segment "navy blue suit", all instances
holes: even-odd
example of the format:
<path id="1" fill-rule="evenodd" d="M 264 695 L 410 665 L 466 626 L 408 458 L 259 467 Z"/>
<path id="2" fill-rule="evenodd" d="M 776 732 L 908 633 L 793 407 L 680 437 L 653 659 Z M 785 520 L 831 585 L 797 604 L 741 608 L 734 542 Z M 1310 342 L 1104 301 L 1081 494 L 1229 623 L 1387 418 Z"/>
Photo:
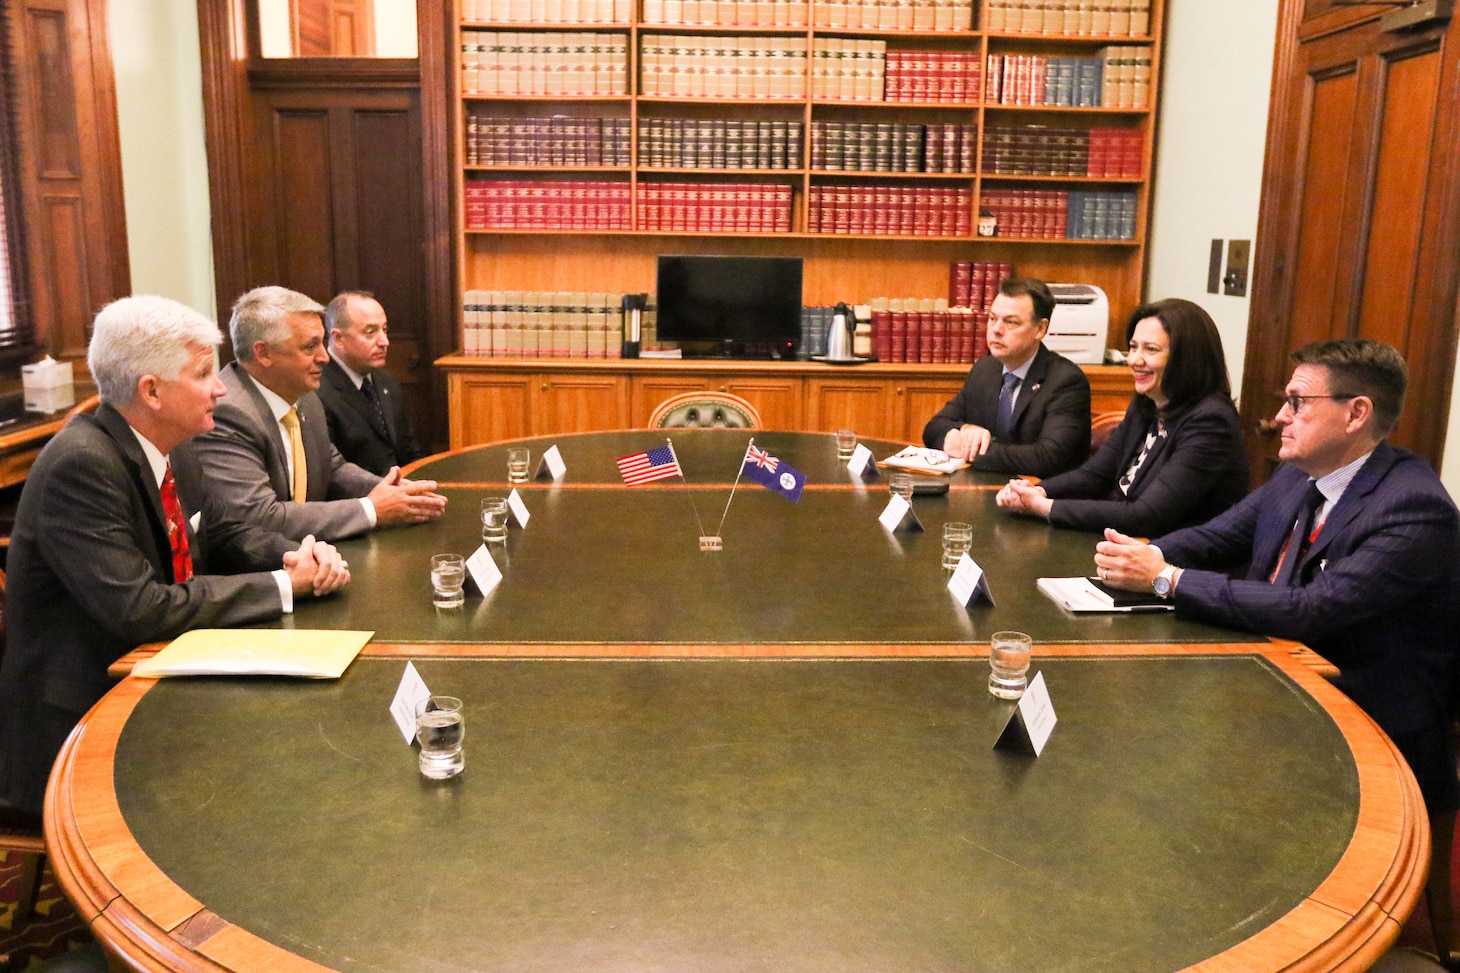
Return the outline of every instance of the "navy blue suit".
<path id="1" fill-rule="evenodd" d="M 971 462 L 974 470 L 1016 473 L 1045 477 L 1075 468 L 1089 458 L 1091 427 L 1091 392 L 1088 378 L 1080 367 L 1040 344 L 1014 405 L 1013 428 L 1008 438 L 995 438 L 984 455 Z M 941 449 L 948 432 L 967 423 L 994 430 L 1004 367 L 998 359 L 988 355 L 973 365 L 962 389 L 927 423 L 922 435 L 925 446 Z"/>
<path id="2" fill-rule="evenodd" d="M 1185 526 L 1203 523 L 1232 506 L 1247 493 L 1249 467 L 1237 412 L 1228 396 L 1218 391 L 1165 419 L 1166 436 L 1155 441 L 1126 493 L 1119 492 L 1118 483 L 1140 452 L 1154 421 L 1140 408 L 1145 396 L 1134 396 L 1124 418 L 1099 451 L 1078 469 L 1044 480 L 1041 485 L 1053 503 L 1048 520 L 1055 526 L 1094 530 L 1110 527 L 1135 536 L 1150 536 Z"/>
<path id="3" fill-rule="evenodd" d="M 1316 540 L 1299 563 L 1296 584 L 1274 587 L 1268 581 L 1295 521 L 1309 477 L 1300 470 L 1284 464 L 1270 482 L 1206 525 L 1185 529 L 1153 540 L 1168 562 L 1184 568 L 1174 597 L 1178 611 L 1218 624 L 1302 642 L 1341 668 L 1337 684 L 1393 738 L 1412 733 L 1449 734 L 1449 684 L 1460 628 L 1460 516 L 1436 474 L 1419 457 L 1381 441 L 1329 514 Z M 1220 572 L 1251 562 L 1243 578 L 1233 579 Z"/>

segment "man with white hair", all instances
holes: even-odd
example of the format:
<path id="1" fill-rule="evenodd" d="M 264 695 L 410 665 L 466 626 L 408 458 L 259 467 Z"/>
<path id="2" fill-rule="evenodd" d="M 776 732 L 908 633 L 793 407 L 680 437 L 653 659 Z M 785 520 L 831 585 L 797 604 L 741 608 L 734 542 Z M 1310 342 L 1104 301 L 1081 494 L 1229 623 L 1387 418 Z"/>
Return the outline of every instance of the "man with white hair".
<path id="1" fill-rule="evenodd" d="M 279 286 L 264 286 L 249 291 L 236 301 L 229 326 L 236 360 L 219 373 L 229 398 L 218 407 L 216 429 L 198 440 L 199 455 L 221 498 L 248 522 L 298 538 L 311 534 L 330 541 L 358 535 L 378 526 L 424 522 L 444 513 L 446 498 L 436 493 L 436 482 L 403 479 L 395 466 L 382 477 L 345 460 L 330 440 L 326 416 L 318 396 L 323 366 L 329 359 L 324 340 L 323 307 L 305 295 Z"/>
<path id="2" fill-rule="evenodd" d="M 94 415 L 75 416 L 40 452 L 23 489 L 8 557 L 7 640 L 0 676 L 0 802 L 23 814 L 39 815 L 48 772 L 69 731 L 109 687 L 108 665 L 141 643 L 169 640 L 190 629 L 255 624 L 292 611 L 295 597 L 326 595 L 349 582 L 349 569 L 332 546 L 308 536 L 297 546 L 281 534 L 244 525 L 214 496 L 188 440 L 213 428 L 214 403 L 225 393 L 214 368 L 220 329 L 197 312 L 166 298 L 139 296 L 115 301 L 97 315 L 87 358 L 102 401 Z"/>

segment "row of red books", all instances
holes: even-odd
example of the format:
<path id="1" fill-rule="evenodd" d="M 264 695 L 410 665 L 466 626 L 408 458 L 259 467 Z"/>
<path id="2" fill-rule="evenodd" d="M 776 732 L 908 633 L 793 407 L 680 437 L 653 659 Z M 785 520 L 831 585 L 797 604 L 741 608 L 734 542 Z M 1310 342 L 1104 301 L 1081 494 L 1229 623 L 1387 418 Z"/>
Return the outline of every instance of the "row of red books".
<path id="1" fill-rule="evenodd" d="M 984 193 L 980 202 L 981 209 L 990 213 L 997 222 L 996 236 L 1029 239 L 1065 239 L 1069 207 L 1069 192 L 1053 190 L 991 190 Z"/>
<path id="2" fill-rule="evenodd" d="M 646 183 L 639 186 L 639 225 L 641 229 L 654 231 L 783 233 L 791 230 L 792 186 L 784 184 L 760 183 Z"/>
<path id="3" fill-rule="evenodd" d="M 520 229 L 543 230 L 574 229 L 629 229 L 631 223 L 630 188 L 627 182 L 574 181 L 467 180 L 465 184 L 465 225 L 467 229 Z"/>
<path id="4" fill-rule="evenodd" d="M 984 135 L 982 169 L 989 174 L 1084 176 L 1111 178 L 1139 178 L 1141 173 L 1144 138 L 1142 131 L 1131 129 L 1093 129 L 1051 128 L 1043 126 L 989 126 Z"/>
<path id="5" fill-rule="evenodd" d="M 986 339 L 986 315 L 981 308 L 956 307 L 938 311 L 873 311 L 871 319 L 873 352 L 881 362 L 937 364 L 950 363 L 971 363 L 988 354 Z"/>
<path id="6" fill-rule="evenodd" d="M 949 305 L 957 307 L 987 307 L 991 305 L 1001 282 L 1013 276 L 1012 264 L 1005 262 L 977 261 L 956 261 L 949 264 Z"/>
<path id="7" fill-rule="evenodd" d="M 1144 133 L 1134 129 L 1092 129 L 1089 134 L 1087 171 L 1090 176 L 1112 178 L 1141 178 L 1143 174 Z"/>
<path id="8" fill-rule="evenodd" d="M 981 55 L 966 52 L 890 50 L 886 57 L 884 100 L 890 102 L 969 103 L 978 101 L 981 95 Z"/>
<path id="9" fill-rule="evenodd" d="M 844 186 L 812 186 L 808 206 L 808 227 L 810 232 L 867 235 L 966 236 L 971 231 L 972 190 L 968 188 L 846 185 Z"/>

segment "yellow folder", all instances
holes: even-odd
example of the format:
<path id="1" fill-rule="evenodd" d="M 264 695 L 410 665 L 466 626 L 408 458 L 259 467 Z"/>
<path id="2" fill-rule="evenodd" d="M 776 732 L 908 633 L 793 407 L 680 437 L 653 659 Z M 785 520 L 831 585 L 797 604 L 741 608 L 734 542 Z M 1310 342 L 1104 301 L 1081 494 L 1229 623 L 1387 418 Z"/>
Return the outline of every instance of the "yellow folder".
<path id="1" fill-rule="evenodd" d="M 132 676 L 151 677 L 190 675 L 278 675 L 305 678 L 338 678 L 375 633 L 368 631 L 233 629 L 199 629 L 186 632 L 154 656 L 137 664 L 132 671 Z"/>

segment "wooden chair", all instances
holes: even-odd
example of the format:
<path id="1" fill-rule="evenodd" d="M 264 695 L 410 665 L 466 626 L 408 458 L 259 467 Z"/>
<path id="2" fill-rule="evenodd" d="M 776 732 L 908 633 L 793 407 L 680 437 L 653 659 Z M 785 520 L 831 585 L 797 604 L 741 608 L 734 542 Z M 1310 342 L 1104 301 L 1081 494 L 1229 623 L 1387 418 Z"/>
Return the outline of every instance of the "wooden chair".
<path id="1" fill-rule="evenodd" d="M 93 394 L 78 403 L 67 413 L 65 418 L 68 421 L 76 415 L 84 413 L 94 413 L 99 405 L 99 394 Z"/>
<path id="2" fill-rule="evenodd" d="M 0 850 L 19 855 L 22 867 L 18 901 L 15 917 L 17 922 L 27 920 L 33 913 L 40 886 L 45 853 L 44 838 L 38 823 L 31 821 L 25 816 L 0 807 Z M 5 634 L 4 611 L 5 575 L 0 569 L 0 659 L 3 659 Z"/>
<path id="3" fill-rule="evenodd" d="M 1111 434 L 1124 418 L 1125 411 L 1112 411 L 1096 415 L 1092 420 L 1092 429 L 1090 449 L 1091 455 L 1095 454 L 1108 439 Z"/>
<path id="4" fill-rule="evenodd" d="M 763 423 L 758 410 L 748 401 L 731 393 L 703 391 L 676 394 L 660 403 L 649 417 L 648 427 L 652 429 L 671 428 L 731 428 L 759 429 Z"/>

